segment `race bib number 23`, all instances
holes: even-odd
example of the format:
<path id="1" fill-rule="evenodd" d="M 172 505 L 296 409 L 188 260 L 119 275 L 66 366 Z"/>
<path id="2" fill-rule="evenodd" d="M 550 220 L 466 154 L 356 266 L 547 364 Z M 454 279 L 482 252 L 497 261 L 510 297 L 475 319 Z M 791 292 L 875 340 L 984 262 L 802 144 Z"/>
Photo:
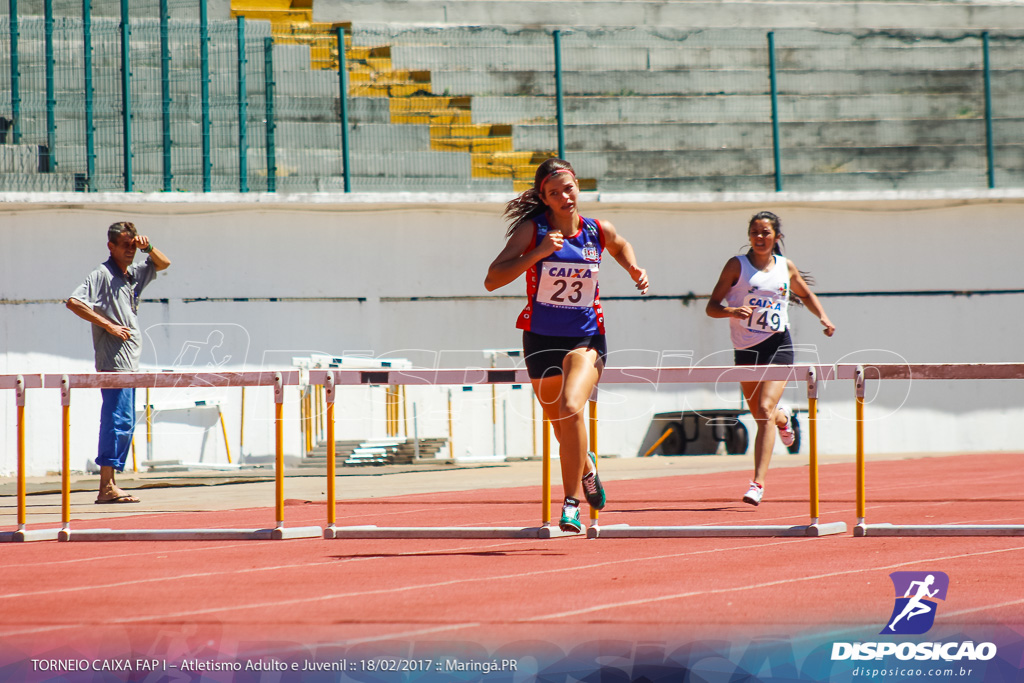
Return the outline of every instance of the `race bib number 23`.
<path id="1" fill-rule="evenodd" d="M 541 264 L 537 296 L 538 303 L 554 306 L 577 308 L 587 308 L 593 306 L 596 297 L 598 277 L 598 263 L 588 263 L 545 262 Z"/>

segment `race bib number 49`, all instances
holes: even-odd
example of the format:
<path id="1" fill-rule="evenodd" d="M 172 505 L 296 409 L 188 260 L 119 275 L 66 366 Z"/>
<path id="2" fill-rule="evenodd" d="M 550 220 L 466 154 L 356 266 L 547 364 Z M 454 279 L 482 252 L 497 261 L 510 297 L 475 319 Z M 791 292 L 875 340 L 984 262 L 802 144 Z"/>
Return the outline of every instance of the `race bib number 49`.
<path id="1" fill-rule="evenodd" d="M 749 298 L 745 303 L 754 309 L 746 322 L 748 328 L 762 332 L 775 333 L 785 330 L 788 326 L 787 302 L 765 297 L 754 296 Z"/>
<path id="2" fill-rule="evenodd" d="M 538 303 L 554 306 L 574 308 L 587 308 L 593 306 L 596 297 L 598 277 L 598 264 L 587 263 L 543 262 L 540 267 L 540 276 L 537 294 Z"/>
<path id="3" fill-rule="evenodd" d="M 772 333 L 781 331 L 784 327 L 786 322 L 784 314 L 777 309 L 767 308 L 760 308 L 754 310 L 747 320 L 747 327 L 755 330 Z"/>

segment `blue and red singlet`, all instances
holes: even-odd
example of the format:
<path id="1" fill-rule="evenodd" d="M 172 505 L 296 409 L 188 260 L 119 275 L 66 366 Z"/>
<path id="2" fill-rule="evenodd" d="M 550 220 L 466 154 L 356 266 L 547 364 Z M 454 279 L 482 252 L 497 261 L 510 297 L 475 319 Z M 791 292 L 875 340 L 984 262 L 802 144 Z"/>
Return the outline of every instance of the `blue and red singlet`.
<path id="1" fill-rule="evenodd" d="M 598 280 L 599 267 L 604 248 L 604 232 L 598 220 L 580 217 L 579 230 L 571 237 L 564 237 L 562 248 L 531 267 L 526 273 L 528 302 L 517 320 L 517 328 L 544 335 L 557 336 L 583 336 L 605 333 L 603 312 L 600 304 Z M 533 218 L 536 229 L 530 250 L 538 245 L 550 230 L 546 214 Z"/>

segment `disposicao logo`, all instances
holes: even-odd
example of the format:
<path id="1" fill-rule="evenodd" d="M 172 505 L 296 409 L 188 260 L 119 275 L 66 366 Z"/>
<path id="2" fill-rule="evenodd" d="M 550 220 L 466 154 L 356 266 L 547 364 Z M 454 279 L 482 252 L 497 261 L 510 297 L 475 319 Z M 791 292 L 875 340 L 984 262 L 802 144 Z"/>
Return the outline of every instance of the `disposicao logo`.
<path id="1" fill-rule="evenodd" d="M 880 634 L 885 635 L 913 635 L 924 634 L 933 627 L 939 600 L 945 600 L 949 585 L 949 576 L 943 572 L 935 571 L 912 572 L 908 571 L 890 573 L 895 593 L 895 603 L 891 614 Z M 971 641 L 957 642 L 841 642 L 833 643 L 831 660 L 880 660 L 893 655 L 899 660 L 938 661 L 985 661 L 993 659 L 997 653 L 997 647 L 991 642 L 975 643 Z"/>
<path id="2" fill-rule="evenodd" d="M 949 576 L 943 572 L 935 571 L 922 572 L 904 571 L 889 574 L 895 589 L 895 604 L 891 616 L 880 634 L 923 634 L 932 628 L 938 607 L 937 599 L 945 601 L 949 585 Z"/>

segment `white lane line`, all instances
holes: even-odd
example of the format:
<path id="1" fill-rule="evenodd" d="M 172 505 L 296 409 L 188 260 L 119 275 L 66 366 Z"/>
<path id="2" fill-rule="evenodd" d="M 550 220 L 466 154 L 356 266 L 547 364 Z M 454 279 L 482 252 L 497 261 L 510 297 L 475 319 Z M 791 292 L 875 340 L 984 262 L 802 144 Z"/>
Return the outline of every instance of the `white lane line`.
<path id="1" fill-rule="evenodd" d="M 870 571 L 881 571 L 898 567 L 967 558 L 971 558 L 1007 552 L 1024 551 L 1024 546 L 1019 547 L 1000 549 L 925 559 L 919 559 L 895 564 L 876 567 L 869 567 L 762 582 L 733 587 L 686 592 L 620 602 L 532 617 L 520 621 L 537 621 L 576 616 L 612 609 L 642 605 L 704 595 L 710 595 L 778 586 L 862 573 Z"/>
<path id="2" fill-rule="evenodd" d="M 223 576 L 223 571 L 181 574 L 174 576 L 164 576 L 87 586 L 75 586 L 18 593 L 0 594 L 0 600 L 12 598 L 30 597 L 104 589 L 123 588 L 129 586 L 178 580 Z M 231 569 L 232 574 L 239 574 L 312 567 L 328 565 L 334 566 L 340 563 L 357 562 L 382 559 L 379 554 L 371 554 L 371 556 L 318 562 L 297 563 L 271 566 Z M 484 549 L 508 546 L 506 542 L 481 546 L 469 546 L 446 549 L 441 552 L 479 551 Z M 437 549 L 398 553 L 399 556 L 413 556 L 439 552 Z"/>
<path id="3" fill-rule="evenodd" d="M 118 623 L 154 621 L 252 609 L 280 607 L 338 599 L 349 599 L 374 595 L 429 590 L 463 584 L 520 579 L 526 577 L 563 573 L 566 567 L 559 567 L 549 569 L 509 574 L 455 579 L 431 583 L 320 595 L 309 597 L 192 610 L 156 615 L 119 618 Z M 740 546 L 614 560 L 573 566 L 574 570 L 591 569 L 631 563 L 656 561 L 664 559 L 713 554 L 768 546 L 772 540 Z M 81 587 L 45 591 L 29 594 L 13 594 L 1 597 L 22 597 L 43 594 L 52 596 L 58 593 L 121 587 L 149 583 L 163 583 L 179 578 L 198 578 L 212 576 L 222 576 L 223 572 L 209 572 L 175 577 L 161 577 L 116 583 L 103 586 Z M 234 574 L 292 568 L 306 568 L 324 565 L 336 566 L 340 563 L 373 560 L 382 558 L 372 556 L 326 562 L 308 563 L 236 570 Z M 77 627 L 81 624 L 67 624 L 14 631 L 0 632 L 0 637 L 20 635 Z M 411 555 L 438 553 L 437 548 L 399 555 Z M 473 546 L 443 551 L 479 550 L 481 546 Z M 778 542 L 778 545 L 803 542 L 804 538 Z M 512 544 L 502 543 L 485 547 L 504 547 Z"/>
<path id="4" fill-rule="evenodd" d="M 820 634 L 800 636 L 793 639 L 793 643 L 811 640 L 818 641 L 831 640 L 849 634 L 867 631 L 874 631 L 878 630 L 878 624 L 868 624 L 835 630 Z M 942 618 L 952 617 L 985 612 L 1012 606 L 1024 605 L 1024 599 L 1016 600 L 975 607 L 949 612 L 942 612 Z"/>

